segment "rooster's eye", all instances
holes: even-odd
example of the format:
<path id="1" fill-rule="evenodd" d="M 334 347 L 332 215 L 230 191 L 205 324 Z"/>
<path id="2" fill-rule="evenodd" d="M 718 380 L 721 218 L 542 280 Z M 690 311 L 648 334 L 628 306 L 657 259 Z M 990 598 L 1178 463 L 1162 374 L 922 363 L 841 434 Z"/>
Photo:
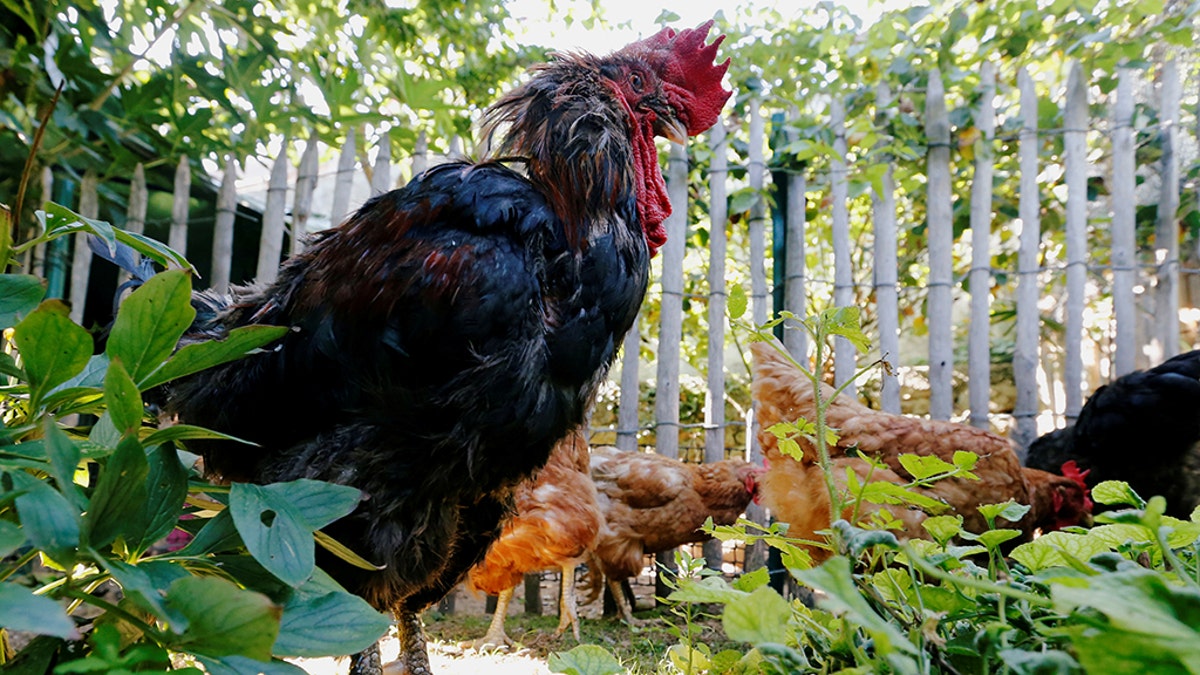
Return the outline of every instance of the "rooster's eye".
<path id="1" fill-rule="evenodd" d="M 643 80 L 640 74 L 635 72 L 630 75 L 629 81 L 631 86 L 635 92 L 641 93 L 643 88 Z"/>

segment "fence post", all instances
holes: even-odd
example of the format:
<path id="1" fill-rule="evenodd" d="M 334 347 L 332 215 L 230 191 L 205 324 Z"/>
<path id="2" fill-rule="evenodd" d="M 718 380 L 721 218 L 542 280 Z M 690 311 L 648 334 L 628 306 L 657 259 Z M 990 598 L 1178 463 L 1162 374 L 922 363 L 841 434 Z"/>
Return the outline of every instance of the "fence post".
<path id="1" fill-rule="evenodd" d="M 832 221 L 832 243 L 834 259 L 834 306 L 847 307 L 854 304 L 854 291 L 849 229 L 848 196 L 848 169 L 846 163 L 847 147 L 844 104 L 840 96 L 834 96 L 831 105 L 831 130 L 833 134 L 833 153 L 830 170 Z M 850 341 L 840 336 L 834 339 L 834 359 L 835 381 L 838 386 L 851 380 L 857 369 L 857 353 Z M 857 388 L 852 381 L 845 389 L 847 395 L 854 396 Z"/>
<path id="2" fill-rule="evenodd" d="M 347 133 L 340 152 L 335 180 L 335 185 L 329 217 L 331 226 L 337 226 L 345 219 L 349 211 L 356 161 L 356 130 L 353 126 L 347 129 Z"/>
<path id="3" fill-rule="evenodd" d="M 719 119 L 710 132 L 711 159 L 709 180 L 710 194 L 709 264 L 707 277 L 708 287 L 708 332 L 707 387 L 705 407 L 705 443 L 704 462 L 709 463 L 725 459 L 725 386 L 724 355 L 726 300 L 726 287 L 725 283 L 727 242 L 726 237 L 727 209 L 726 187 L 727 171 L 727 150 L 724 120 Z M 703 550 L 707 566 L 713 569 L 721 569 L 722 544 L 716 539 L 705 542 Z"/>
<path id="4" fill-rule="evenodd" d="M 391 189 L 391 148 L 389 135 L 384 132 L 377 141 L 377 155 L 370 181 L 371 193 L 375 195 L 381 194 Z"/>
<path id="5" fill-rule="evenodd" d="M 768 301 L 765 264 L 766 248 L 765 239 L 766 205 L 763 197 L 766 166 L 764 155 L 765 132 L 761 106 L 761 94 L 756 90 L 749 103 L 750 117 L 749 127 L 748 182 L 750 187 L 756 191 L 756 199 L 750 213 L 748 228 L 751 275 L 751 308 L 753 321 L 760 326 L 768 319 Z M 747 421 L 747 442 L 750 452 L 750 461 L 761 466 L 763 460 L 761 447 L 757 438 L 757 418 L 753 414 L 758 405 L 752 402 L 751 416 Z M 744 567 L 747 572 L 761 567 L 766 563 L 767 551 L 764 542 L 756 542 L 746 546 Z M 747 507 L 746 516 L 752 521 L 766 524 L 765 508 L 752 503 Z"/>
<path id="6" fill-rule="evenodd" d="M 28 252 L 27 257 L 30 273 L 41 278 L 45 278 L 46 246 L 43 242 Z M 42 200 L 47 201 L 52 200 L 53 196 L 54 178 L 53 171 L 48 165 L 42 168 L 41 176 Z M 14 227 L 19 231 L 21 219 L 21 213 L 13 214 Z"/>
<path id="7" fill-rule="evenodd" d="M 953 412 L 953 376 L 954 370 L 952 332 L 952 250 L 953 246 L 952 203 L 950 177 L 950 127 L 946 109 L 943 80 L 939 69 L 935 68 L 930 72 L 926 95 L 926 132 L 928 140 L 927 229 L 929 253 L 928 312 L 929 350 L 930 412 L 931 419 L 947 420 Z"/>
<path id="8" fill-rule="evenodd" d="M 145 221 L 148 205 L 148 191 L 145 178 L 144 164 L 138 163 L 135 167 L 130 186 L 130 194 L 127 208 L 126 225 L 125 230 L 139 234 L 144 233 Z M 127 272 L 119 272 L 118 277 L 118 286 L 131 278 Z"/>
<path id="9" fill-rule="evenodd" d="M 990 314 L 991 274 L 990 233 L 992 217 L 993 179 L 993 141 L 995 126 L 995 66 L 990 60 L 983 63 L 981 71 L 982 96 L 975 123 L 980 135 L 976 142 L 975 163 L 971 191 L 970 221 L 972 258 L 970 272 L 970 324 L 968 340 L 968 381 L 971 425 L 983 429 L 989 428 L 990 376 Z"/>
<path id="10" fill-rule="evenodd" d="M 640 385 L 639 376 L 640 331 L 639 322 L 636 317 L 634 322 L 624 338 L 622 348 L 622 357 L 616 443 L 617 450 L 626 451 L 633 451 L 637 449 L 637 436 L 639 428 Z"/>
<path id="11" fill-rule="evenodd" d="M 1038 338 L 1040 321 L 1038 302 L 1040 291 L 1038 258 L 1040 239 L 1040 201 L 1038 181 L 1038 104 L 1033 81 L 1023 67 L 1018 75 L 1022 124 L 1019 139 L 1020 184 L 1018 209 L 1021 226 L 1019 238 L 1017 294 L 1016 305 L 1016 340 L 1013 364 L 1016 399 L 1014 409 L 1015 423 L 1013 437 L 1019 449 L 1018 454 L 1023 461 L 1028 447 L 1037 436 L 1038 393 L 1037 384 L 1037 372 L 1040 359 Z"/>
<path id="12" fill-rule="evenodd" d="M 285 212 L 286 204 L 288 159 L 287 155 L 288 141 L 284 137 L 280 152 L 273 165 L 269 180 L 266 204 L 264 210 L 256 277 L 258 284 L 269 284 L 276 279 L 280 262 L 285 224 Z"/>
<path id="13" fill-rule="evenodd" d="M 872 191 L 872 216 L 874 223 L 874 284 L 880 339 L 880 355 L 894 366 L 899 364 L 898 256 L 897 249 L 895 188 L 893 159 L 890 155 L 880 158 L 888 164 L 880 182 L 882 192 Z M 894 373 L 885 368 L 881 374 L 881 410 L 898 415 L 901 411 L 900 383 Z M 879 141 L 880 146 L 888 143 L 887 125 L 889 117 L 888 110 L 892 105 L 891 91 L 886 83 L 879 83 L 876 93 L 876 127 L 884 138 Z"/>
<path id="14" fill-rule="evenodd" d="M 298 175 L 295 189 L 291 227 L 291 255 L 296 255 L 303 251 L 308 225 L 312 210 L 313 195 L 318 180 L 319 140 L 318 135 L 314 129 L 302 154 L 298 167 Z"/>
<path id="15" fill-rule="evenodd" d="M 1136 312 L 1134 286 L 1136 280 L 1135 195 L 1136 176 L 1133 125 L 1134 103 L 1132 89 L 1132 71 L 1122 66 L 1119 70 L 1115 105 L 1112 138 L 1112 235 L 1113 296 L 1115 331 L 1115 351 L 1113 375 L 1120 376 L 1136 370 Z"/>
<path id="16" fill-rule="evenodd" d="M 786 237 L 786 248 L 784 278 L 784 309 L 803 320 L 807 315 L 806 258 L 806 199 L 807 187 L 805 174 L 800 170 L 788 174 L 787 190 Z M 783 333 L 783 343 L 791 355 L 802 364 L 808 364 L 808 333 L 799 326 L 789 326 L 790 322 L 785 322 Z M 795 140 L 798 135 L 795 131 L 789 131 L 789 141 Z"/>
<path id="17" fill-rule="evenodd" d="M 412 159 L 412 174 L 414 177 L 426 170 L 428 166 L 428 140 L 426 131 L 422 130 L 418 132 L 414 147 Z"/>
<path id="18" fill-rule="evenodd" d="M 1161 348 L 1161 359 L 1178 355 L 1180 346 L 1179 307 L 1179 234 L 1177 220 L 1179 201 L 1180 166 L 1177 129 L 1180 105 L 1180 84 L 1176 60 L 1170 59 L 1163 66 L 1161 85 L 1160 129 L 1162 141 L 1161 170 L 1161 193 L 1158 205 L 1155 242 L 1158 266 L 1157 275 L 1155 313 L 1157 321 L 1157 338 Z"/>
<path id="19" fill-rule="evenodd" d="M 188 213 L 190 198 L 191 176 L 191 168 L 187 155 L 183 155 L 180 159 L 175 172 L 172 212 L 172 220 L 168 236 L 168 246 L 181 255 L 186 256 L 188 231 Z"/>
<path id="20" fill-rule="evenodd" d="M 1086 137 L 1088 121 L 1088 107 L 1086 87 L 1080 63 L 1073 62 L 1068 78 L 1064 116 L 1064 133 L 1065 177 L 1067 189 L 1066 221 L 1067 287 L 1064 377 L 1065 411 L 1068 421 L 1074 423 L 1082 406 L 1082 350 L 1083 312 L 1085 301 L 1087 246 L 1086 228 L 1087 222 L 1087 200 L 1086 187 L 1088 171 L 1086 152 Z"/>
<path id="21" fill-rule="evenodd" d="M 226 157 L 222 180 L 217 197 L 213 241 L 211 279 L 212 286 L 219 293 L 227 293 L 230 284 L 233 250 L 233 241 L 237 204 L 236 184 L 237 174 L 237 163 L 234 155 L 231 151 Z"/>
<path id="22" fill-rule="evenodd" d="M 70 281 L 70 287 L 71 319 L 78 324 L 82 324 L 84 315 L 93 252 L 87 242 L 88 233 L 79 232 L 74 235 L 74 247 Z M 89 169 L 85 172 L 81 182 L 79 213 L 86 218 L 94 219 L 98 217 L 99 206 L 98 193 L 98 177 L 94 171 Z"/>

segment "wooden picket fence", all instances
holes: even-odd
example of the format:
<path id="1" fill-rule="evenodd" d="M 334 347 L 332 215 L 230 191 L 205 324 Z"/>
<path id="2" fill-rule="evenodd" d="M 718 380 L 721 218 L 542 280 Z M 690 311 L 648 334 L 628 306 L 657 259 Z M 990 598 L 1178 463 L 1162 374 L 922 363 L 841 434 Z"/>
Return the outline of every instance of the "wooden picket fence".
<path id="1" fill-rule="evenodd" d="M 1178 213 L 1180 197 L 1179 143 L 1180 89 L 1178 69 L 1173 61 L 1162 65 L 1158 123 L 1163 145 L 1155 265 L 1141 266 L 1134 236 L 1135 189 L 1133 71 L 1121 70 L 1107 136 L 1113 158 L 1108 216 L 1112 219 L 1111 263 L 1099 266 L 1088 259 L 1088 86 L 1078 64 L 1071 68 L 1063 99 L 1064 129 L 1039 131 L 1033 80 L 1023 71 L 1019 75 L 1020 246 L 1017 269 L 1000 271 L 1016 275 L 1016 346 L 1012 366 L 1017 391 L 1011 434 L 1022 448 L 1037 435 L 1037 416 L 1045 411 L 1037 379 L 1044 360 L 1039 341 L 1039 305 L 1046 275 L 1065 274 L 1066 297 L 1060 413 L 1068 422 L 1078 414 L 1087 391 L 1101 383 L 1084 374 L 1084 311 L 1090 271 L 1101 291 L 1113 296 L 1111 378 L 1180 351 L 1180 275 L 1195 271 L 1180 268 Z M 663 248 L 654 423 L 650 428 L 638 428 L 639 375 L 637 358 L 623 358 L 619 368 L 620 406 L 614 432 L 618 448 L 633 449 L 651 432 L 658 453 L 679 457 L 679 429 L 688 427 L 704 429 L 704 461 L 715 461 L 728 455 L 726 427 L 753 420 L 726 420 L 724 350 L 708 349 L 704 420 L 681 423 L 679 405 L 685 244 L 687 240 L 688 156 L 684 147 L 673 145 L 665 168 L 674 212 L 666 223 L 669 239 Z M 828 234 L 809 232 L 804 207 L 812 196 L 805 173 L 791 173 L 772 189 L 786 192 L 786 258 L 773 263 L 782 267 L 784 309 L 803 317 L 810 304 L 807 297 L 831 287 L 833 305 L 854 305 L 857 270 L 852 261 L 845 110 L 835 98 L 825 108 L 834 140 L 827 181 L 832 225 Z M 929 415 L 937 420 L 954 417 L 953 304 L 964 293 L 954 276 L 950 126 L 941 74 L 934 69 L 926 86 L 928 283 L 927 288 Z M 968 357 L 969 423 L 985 428 L 994 420 L 988 409 L 991 381 L 989 338 L 992 276 L 990 243 L 995 217 L 992 206 L 996 74 L 991 63 L 981 70 L 981 96 L 974 123 L 984 139 L 974 159 L 970 199 L 970 244 Z M 282 256 L 300 251 L 310 223 L 322 144 L 313 136 L 304 145 L 290 191 L 288 152 L 280 152 L 270 171 L 258 250 L 257 281 L 272 281 Z M 869 259 L 878 351 L 894 362 L 920 360 L 900 352 L 901 289 L 898 283 L 896 186 L 890 165 L 878 190 L 872 189 L 873 251 Z M 765 155 L 764 107 L 755 100 L 748 108 L 749 150 L 745 182 L 731 182 L 727 126 L 719 123 L 705 139 L 712 152 L 708 175 L 709 215 L 714 224 L 727 221 L 727 194 L 743 186 L 762 191 L 770 176 Z M 1063 134 L 1066 193 L 1066 259 L 1039 265 L 1039 138 L 1049 132 Z M 212 266 L 205 277 L 213 288 L 225 290 L 230 280 L 238 160 L 225 157 L 214 221 Z M 707 282 L 708 344 L 725 345 L 728 244 L 724 227 L 709 227 Z M 759 197 L 748 217 L 750 302 L 753 321 L 763 323 L 771 312 L 767 273 L 767 203 Z M 349 212 L 359 158 L 353 132 L 341 147 L 336 170 L 323 176 L 335 185 L 327 217 L 336 224 Z M 181 157 L 175 175 L 175 200 L 168 244 L 186 254 L 192 162 Z M 92 253 L 76 240 L 69 289 L 75 319 L 82 318 Z M 394 187 L 389 143 L 381 142 L 373 163 L 360 166 L 373 194 Z M 125 228 L 140 232 L 146 219 L 147 191 L 141 165 L 133 174 Z M 816 238 L 831 242 L 832 280 L 805 268 L 806 245 Z M 860 365 L 855 349 L 839 337 L 834 352 L 835 379 L 843 383 Z M 890 412 L 901 412 L 901 385 L 894 374 L 883 373 L 879 406 Z M 98 201 L 96 176 L 83 176 L 77 208 L 85 216 L 96 217 Z M 1154 326 L 1141 328 L 1134 288 L 1141 283 L 1152 289 Z M 802 330 L 786 330 L 783 342 L 799 359 L 811 353 Z M 423 134 L 411 159 L 411 174 L 422 171 L 431 161 Z M 882 85 L 876 95 L 877 110 L 897 105 L 891 92 Z M 625 339 L 624 354 L 638 354 L 640 337 L 635 330 Z M 753 433 L 746 433 L 748 453 L 754 457 Z"/>

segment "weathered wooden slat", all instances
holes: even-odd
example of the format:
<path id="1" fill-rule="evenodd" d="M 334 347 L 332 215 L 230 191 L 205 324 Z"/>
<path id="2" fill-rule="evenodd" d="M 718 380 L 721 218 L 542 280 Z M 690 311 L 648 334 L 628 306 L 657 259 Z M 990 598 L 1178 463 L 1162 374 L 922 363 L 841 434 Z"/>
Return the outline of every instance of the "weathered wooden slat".
<path id="1" fill-rule="evenodd" d="M 1118 74 L 1118 83 L 1114 110 L 1112 140 L 1112 186 L 1111 191 L 1112 219 L 1112 235 L 1113 296 L 1115 331 L 1114 376 L 1121 376 L 1136 369 L 1136 312 L 1134 288 L 1136 281 L 1135 196 L 1136 178 L 1133 121 L 1133 72 L 1127 68 L 1120 68 Z"/>
<path id="2" fill-rule="evenodd" d="M 135 167 L 130 186 L 130 190 L 125 227 L 128 231 L 140 234 L 144 233 L 148 202 L 148 190 L 146 184 L 144 164 L 138 163 Z M 122 284 L 130 278 L 129 274 L 121 271 L 118 275 L 118 284 Z"/>
<path id="3" fill-rule="evenodd" d="M 237 176 L 237 161 L 231 152 L 226 157 L 222 180 L 217 197 L 213 242 L 211 280 L 212 287 L 219 293 L 227 293 L 231 280 L 234 232 L 237 204 L 236 184 Z"/>
<path id="4" fill-rule="evenodd" d="M 830 159 L 830 186 L 832 217 L 832 242 L 834 261 L 834 305 L 838 307 L 848 307 L 854 304 L 854 289 L 850 242 L 848 201 L 848 170 L 846 162 L 847 147 L 844 102 L 839 98 L 834 96 L 830 111 L 830 130 L 833 135 L 833 154 Z M 857 350 L 846 338 L 837 337 L 834 342 L 834 372 L 836 384 L 840 385 L 852 380 L 857 368 Z M 845 390 L 847 394 L 854 395 L 857 388 L 851 381 Z"/>
<path id="5" fill-rule="evenodd" d="M 928 287 L 929 371 L 930 387 L 930 417 L 940 420 L 949 419 L 953 412 L 953 380 L 954 364 L 952 334 L 952 256 L 953 238 L 950 172 L 950 127 L 946 109 L 944 87 L 940 69 L 931 70 L 926 91 L 926 133 L 928 140 L 927 171 L 927 227 L 930 269 Z"/>
<path id="6" fill-rule="evenodd" d="M 70 287 L 71 319 L 78 324 L 82 324 L 84 314 L 93 254 L 87 242 L 88 233 L 75 233 L 74 238 L 74 247 L 70 281 Z M 99 211 L 98 177 L 94 171 L 89 169 L 84 174 L 81 183 L 79 206 L 79 214 L 87 218 L 97 219 Z"/>
<path id="7" fill-rule="evenodd" d="M 724 356 L 726 300 L 726 286 L 725 282 L 727 245 L 726 235 L 727 207 L 726 181 L 728 176 L 726 133 L 723 119 L 712 128 L 709 136 L 711 152 L 709 183 L 710 194 L 709 263 L 707 275 L 708 289 L 708 329 L 707 388 L 705 414 L 706 433 L 705 440 L 705 462 L 713 462 L 725 459 L 725 381 Z"/>
<path id="8" fill-rule="evenodd" d="M 1072 423 L 1077 417 L 1082 406 L 1082 348 L 1083 316 L 1086 288 L 1087 234 L 1087 145 L 1088 107 L 1086 86 L 1079 63 L 1072 64 L 1068 79 L 1064 112 L 1064 130 L 1065 180 L 1067 187 L 1066 226 L 1066 251 L 1067 259 L 1066 276 L 1067 292 L 1065 326 L 1064 385 L 1066 418 Z"/>
<path id="9" fill-rule="evenodd" d="M 883 157 L 888 166 L 881 179 L 880 192 L 872 192 L 874 232 L 874 250 L 873 273 L 879 332 L 880 356 L 894 366 L 899 366 L 899 345 L 898 268 L 894 161 L 891 157 Z M 895 373 L 883 370 L 881 386 L 881 410 L 898 415 L 901 411 L 901 398 L 898 378 Z M 886 83 L 880 83 L 876 92 L 876 128 L 884 132 L 893 101 L 890 89 Z M 887 143 L 889 139 L 880 139 L 880 145 Z"/>
<path id="10" fill-rule="evenodd" d="M 191 167 L 187 156 L 183 155 L 180 159 L 175 172 L 172 212 L 172 220 L 168 236 L 168 246 L 182 255 L 186 256 L 188 231 L 188 212 L 190 200 L 191 174 Z"/>
<path id="11" fill-rule="evenodd" d="M 1161 171 L 1162 181 L 1157 213 L 1155 244 L 1156 258 L 1159 262 L 1156 279 L 1155 307 L 1157 340 L 1161 348 L 1161 359 L 1177 355 L 1180 349 L 1179 296 L 1179 230 L 1177 221 L 1179 204 L 1180 170 L 1179 148 L 1180 140 L 1178 129 L 1180 102 L 1180 84 L 1177 62 L 1171 58 L 1163 66 L 1161 80 L 1161 106 L 1159 115 L 1160 133 L 1162 141 Z"/>
<path id="12" fill-rule="evenodd" d="M 1040 321 L 1038 302 L 1040 290 L 1038 257 L 1040 240 L 1040 201 L 1038 181 L 1038 104 L 1033 81 L 1023 67 L 1018 75 L 1022 124 L 1019 139 L 1020 184 L 1019 189 L 1019 214 L 1021 226 L 1019 238 L 1017 295 L 1016 304 L 1016 340 L 1013 363 L 1016 398 L 1014 409 L 1015 422 L 1013 435 L 1023 459 L 1028 446 L 1037 436 L 1038 393 L 1037 374 L 1040 358 L 1038 341 Z"/>
<path id="13" fill-rule="evenodd" d="M 392 188 L 391 167 L 391 150 L 390 139 L 387 134 L 383 134 L 377 141 L 377 154 L 372 174 L 370 178 L 371 195 L 381 194 L 388 191 Z"/>
<path id="14" fill-rule="evenodd" d="M 660 320 L 655 398 L 655 431 L 657 452 L 667 457 L 679 458 L 679 382 L 682 333 L 683 267 L 687 228 L 688 194 L 688 160 L 686 148 L 678 144 L 672 144 L 668 162 L 667 186 L 672 212 L 664 224 L 668 238 L 660 252 L 662 258 Z"/>
<path id="15" fill-rule="evenodd" d="M 349 128 L 340 152 L 330 212 L 330 226 L 337 226 L 346 218 L 350 209 L 350 201 L 353 188 L 354 171 L 356 166 L 356 132 L 355 128 Z"/>
<path id="16" fill-rule="evenodd" d="M 281 258 L 285 225 L 288 163 L 287 150 L 288 143 L 285 139 L 272 168 L 269 181 L 260 242 L 256 278 L 258 283 L 264 284 L 272 282 L 276 279 Z"/>
<path id="17" fill-rule="evenodd" d="M 428 166 L 428 140 L 426 132 L 423 130 L 418 133 L 415 144 L 412 159 L 412 174 L 414 177 L 425 171 Z"/>
<path id="18" fill-rule="evenodd" d="M 300 159 L 294 197 L 291 225 L 291 255 L 296 255 L 303 251 L 313 204 L 313 195 L 318 181 L 319 159 L 319 138 L 314 130 L 308 141 Z"/>
<path id="19" fill-rule="evenodd" d="M 637 439 L 639 423 L 639 371 L 640 329 L 636 319 L 634 324 L 624 338 L 622 347 L 620 387 L 616 441 L 616 447 L 623 451 L 633 451 L 637 449 Z"/>
<path id="20" fill-rule="evenodd" d="M 990 380 L 991 361 L 990 356 L 991 235 L 994 162 L 993 141 L 995 129 L 995 64 L 989 60 L 984 62 L 981 69 L 981 96 L 979 108 L 976 112 L 975 123 L 980 135 L 975 144 L 974 173 L 971 190 L 970 222 L 972 255 L 970 273 L 970 322 L 968 338 L 968 363 L 970 418 L 971 425 L 983 429 L 989 428 Z"/>
<path id="21" fill-rule="evenodd" d="M 748 168 L 747 178 L 750 187 L 759 193 L 750 212 L 748 228 L 751 275 L 751 317 L 756 324 L 760 325 L 766 322 L 770 311 L 765 268 L 766 252 L 765 237 L 766 205 L 762 195 L 766 170 L 764 155 L 765 134 L 764 121 L 761 110 L 761 99 L 756 96 L 749 102 L 750 116 L 749 133 Z"/>
<path id="22" fill-rule="evenodd" d="M 33 275 L 44 278 L 46 271 L 45 259 L 47 253 L 45 243 L 36 246 L 27 253 L 26 265 Z M 54 181 L 53 170 L 47 166 L 42 168 L 41 177 L 42 197 L 43 201 L 51 200 L 53 195 Z M 21 214 L 14 214 L 15 226 L 20 227 Z"/>

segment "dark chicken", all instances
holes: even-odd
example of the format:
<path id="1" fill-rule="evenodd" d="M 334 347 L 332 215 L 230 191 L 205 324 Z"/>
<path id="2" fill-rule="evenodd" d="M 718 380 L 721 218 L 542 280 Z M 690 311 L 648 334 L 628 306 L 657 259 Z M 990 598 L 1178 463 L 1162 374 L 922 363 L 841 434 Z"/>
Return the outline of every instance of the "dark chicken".
<path id="1" fill-rule="evenodd" d="M 328 558 L 318 562 L 345 586 L 398 617 L 403 670 L 424 675 L 429 669 L 418 612 L 448 593 L 482 557 L 509 513 L 513 487 L 545 463 L 554 444 L 579 424 L 644 296 L 650 258 L 665 239 L 662 222 L 670 210 L 654 140 L 656 134 L 681 143 L 712 126 L 730 93 L 720 84 L 729 62 L 713 65 L 720 39 L 704 44 L 712 22 L 677 33 L 669 28 L 605 57 L 561 54 L 489 110 L 484 129 L 504 136 L 496 156 L 524 164 L 524 173 L 498 161 L 442 164 L 395 191 L 373 198 L 343 225 L 318 235 L 307 250 L 282 264 L 277 282 L 228 297 L 198 296 L 200 317 L 185 341 L 220 339 L 238 325 L 273 324 L 292 328 L 273 348 L 170 386 L 165 409 L 179 418 L 255 442 L 257 447 L 211 440 L 199 445 L 209 471 L 227 480 L 266 482 L 313 478 L 359 487 L 367 496 L 357 511 L 326 531 L 384 569 L 370 573 Z M 368 650 L 351 660 L 354 672 L 379 672 L 378 650 Z"/>
<path id="2" fill-rule="evenodd" d="M 1200 502 L 1200 349 L 1176 356 L 1151 369 L 1127 374 L 1096 390 L 1085 403 L 1075 424 L 1042 436 L 1031 444 L 1026 462 L 1028 466 L 1055 472 L 1072 460 L 1084 471 L 1089 487 L 1107 480 L 1124 480 L 1144 498 L 1159 494 L 1166 498 L 1168 514 L 1187 519 Z"/>

